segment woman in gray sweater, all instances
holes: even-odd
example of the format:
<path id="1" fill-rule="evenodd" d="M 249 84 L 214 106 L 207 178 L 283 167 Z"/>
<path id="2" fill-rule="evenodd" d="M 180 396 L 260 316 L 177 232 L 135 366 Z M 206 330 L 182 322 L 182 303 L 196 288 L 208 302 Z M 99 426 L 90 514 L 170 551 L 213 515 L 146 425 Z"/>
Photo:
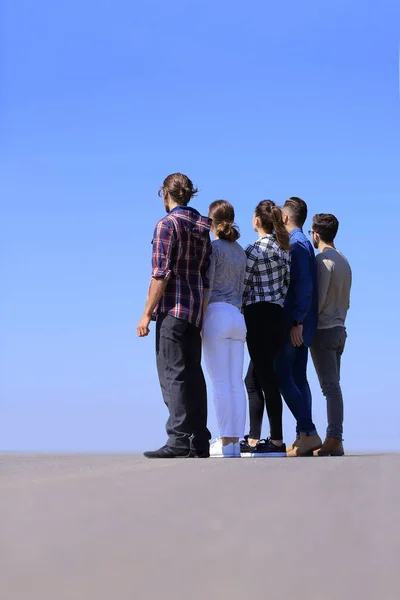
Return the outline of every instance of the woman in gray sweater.
<path id="1" fill-rule="evenodd" d="M 246 417 L 246 397 L 243 380 L 243 369 L 246 334 L 245 322 L 241 310 L 246 268 L 246 254 L 237 241 L 240 234 L 234 223 L 235 216 L 233 207 L 228 201 L 218 200 L 210 205 L 209 216 L 212 220 L 212 229 L 215 239 L 212 245 L 211 262 L 208 275 L 210 288 L 205 292 L 205 315 L 203 329 L 203 350 L 206 367 L 212 383 L 215 408 L 220 436 L 210 444 L 210 457 L 240 457 L 239 438 L 243 437 Z"/>

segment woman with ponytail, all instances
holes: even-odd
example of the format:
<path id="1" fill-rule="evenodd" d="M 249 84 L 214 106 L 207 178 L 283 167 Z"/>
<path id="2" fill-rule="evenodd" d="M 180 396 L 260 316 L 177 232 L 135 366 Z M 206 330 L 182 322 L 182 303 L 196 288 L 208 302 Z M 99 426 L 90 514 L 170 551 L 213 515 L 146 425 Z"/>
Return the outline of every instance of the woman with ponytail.
<path id="1" fill-rule="evenodd" d="M 243 381 L 244 348 L 246 337 L 246 330 L 244 318 L 241 309 L 246 266 L 246 255 L 242 247 L 237 242 L 240 233 L 234 223 L 235 216 L 233 206 L 227 201 L 219 200 L 212 203 L 209 208 L 209 217 L 212 221 L 212 229 L 215 239 L 212 245 L 211 263 L 208 274 L 209 282 L 209 289 L 205 294 L 205 313 L 203 329 L 203 348 L 206 367 L 212 383 L 214 401 L 219 431 L 219 437 L 210 444 L 210 457 L 240 458 L 239 440 L 244 434 L 246 414 L 246 396 Z"/>
<path id="2" fill-rule="evenodd" d="M 283 442 L 282 425 L 282 402 L 278 385 L 274 371 L 274 360 L 284 339 L 284 316 L 283 307 L 290 281 L 289 235 L 283 223 L 281 209 L 270 200 L 264 200 L 257 205 L 253 218 L 253 226 L 259 237 L 257 241 L 246 248 L 247 261 L 243 305 L 245 320 L 247 328 L 247 343 L 251 361 L 246 381 L 249 398 L 250 422 L 250 433 L 241 444 L 241 455 L 254 457 L 267 456 L 286 456 L 286 447 Z M 270 427 L 270 437 L 265 440 L 260 440 L 264 406 L 266 406 Z"/>

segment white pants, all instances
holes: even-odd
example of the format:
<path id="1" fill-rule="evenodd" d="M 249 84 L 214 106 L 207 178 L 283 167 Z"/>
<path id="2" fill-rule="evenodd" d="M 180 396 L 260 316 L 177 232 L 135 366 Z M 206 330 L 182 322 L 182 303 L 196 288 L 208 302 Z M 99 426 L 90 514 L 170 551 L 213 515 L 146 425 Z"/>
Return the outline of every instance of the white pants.
<path id="1" fill-rule="evenodd" d="M 202 335 L 203 339 L 203 351 L 206 367 L 213 386 L 213 396 L 219 430 L 221 437 L 236 437 L 240 438 L 244 436 L 246 416 L 246 397 L 243 379 L 244 349 L 246 337 L 246 328 L 244 318 L 239 309 L 231 304 L 221 302 L 208 305 L 205 316 Z"/>

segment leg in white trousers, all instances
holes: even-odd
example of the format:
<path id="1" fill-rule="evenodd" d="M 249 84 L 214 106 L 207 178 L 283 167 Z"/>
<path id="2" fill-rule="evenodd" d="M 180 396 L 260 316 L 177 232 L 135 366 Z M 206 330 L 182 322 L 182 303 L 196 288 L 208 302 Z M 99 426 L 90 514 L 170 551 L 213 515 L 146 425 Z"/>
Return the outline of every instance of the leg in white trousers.
<path id="1" fill-rule="evenodd" d="M 205 317 L 203 331 L 203 351 L 206 367 L 213 386 L 213 396 L 216 412 L 218 426 L 221 437 L 240 438 L 244 436 L 246 416 L 246 397 L 243 379 L 244 347 L 246 335 L 246 329 L 243 316 L 237 307 L 224 303 L 215 303 L 208 306 Z"/>

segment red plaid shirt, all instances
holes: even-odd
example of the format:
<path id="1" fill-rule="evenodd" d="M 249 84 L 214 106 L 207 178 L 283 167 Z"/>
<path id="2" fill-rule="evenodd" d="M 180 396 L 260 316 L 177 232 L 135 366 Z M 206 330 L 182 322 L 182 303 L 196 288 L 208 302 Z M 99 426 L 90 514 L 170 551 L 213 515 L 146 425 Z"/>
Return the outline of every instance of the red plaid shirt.
<path id="1" fill-rule="evenodd" d="M 211 250 L 210 230 L 211 220 L 202 216 L 193 208 L 186 206 L 178 206 L 157 223 L 153 237 L 152 270 L 152 279 L 168 279 L 167 286 L 161 299 L 153 314 L 154 319 L 158 313 L 167 313 L 177 318 L 184 319 L 198 327 L 202 326 L 204 292 L 208 287 L 208 280 L 206 275 L 209 267 Z"/>

